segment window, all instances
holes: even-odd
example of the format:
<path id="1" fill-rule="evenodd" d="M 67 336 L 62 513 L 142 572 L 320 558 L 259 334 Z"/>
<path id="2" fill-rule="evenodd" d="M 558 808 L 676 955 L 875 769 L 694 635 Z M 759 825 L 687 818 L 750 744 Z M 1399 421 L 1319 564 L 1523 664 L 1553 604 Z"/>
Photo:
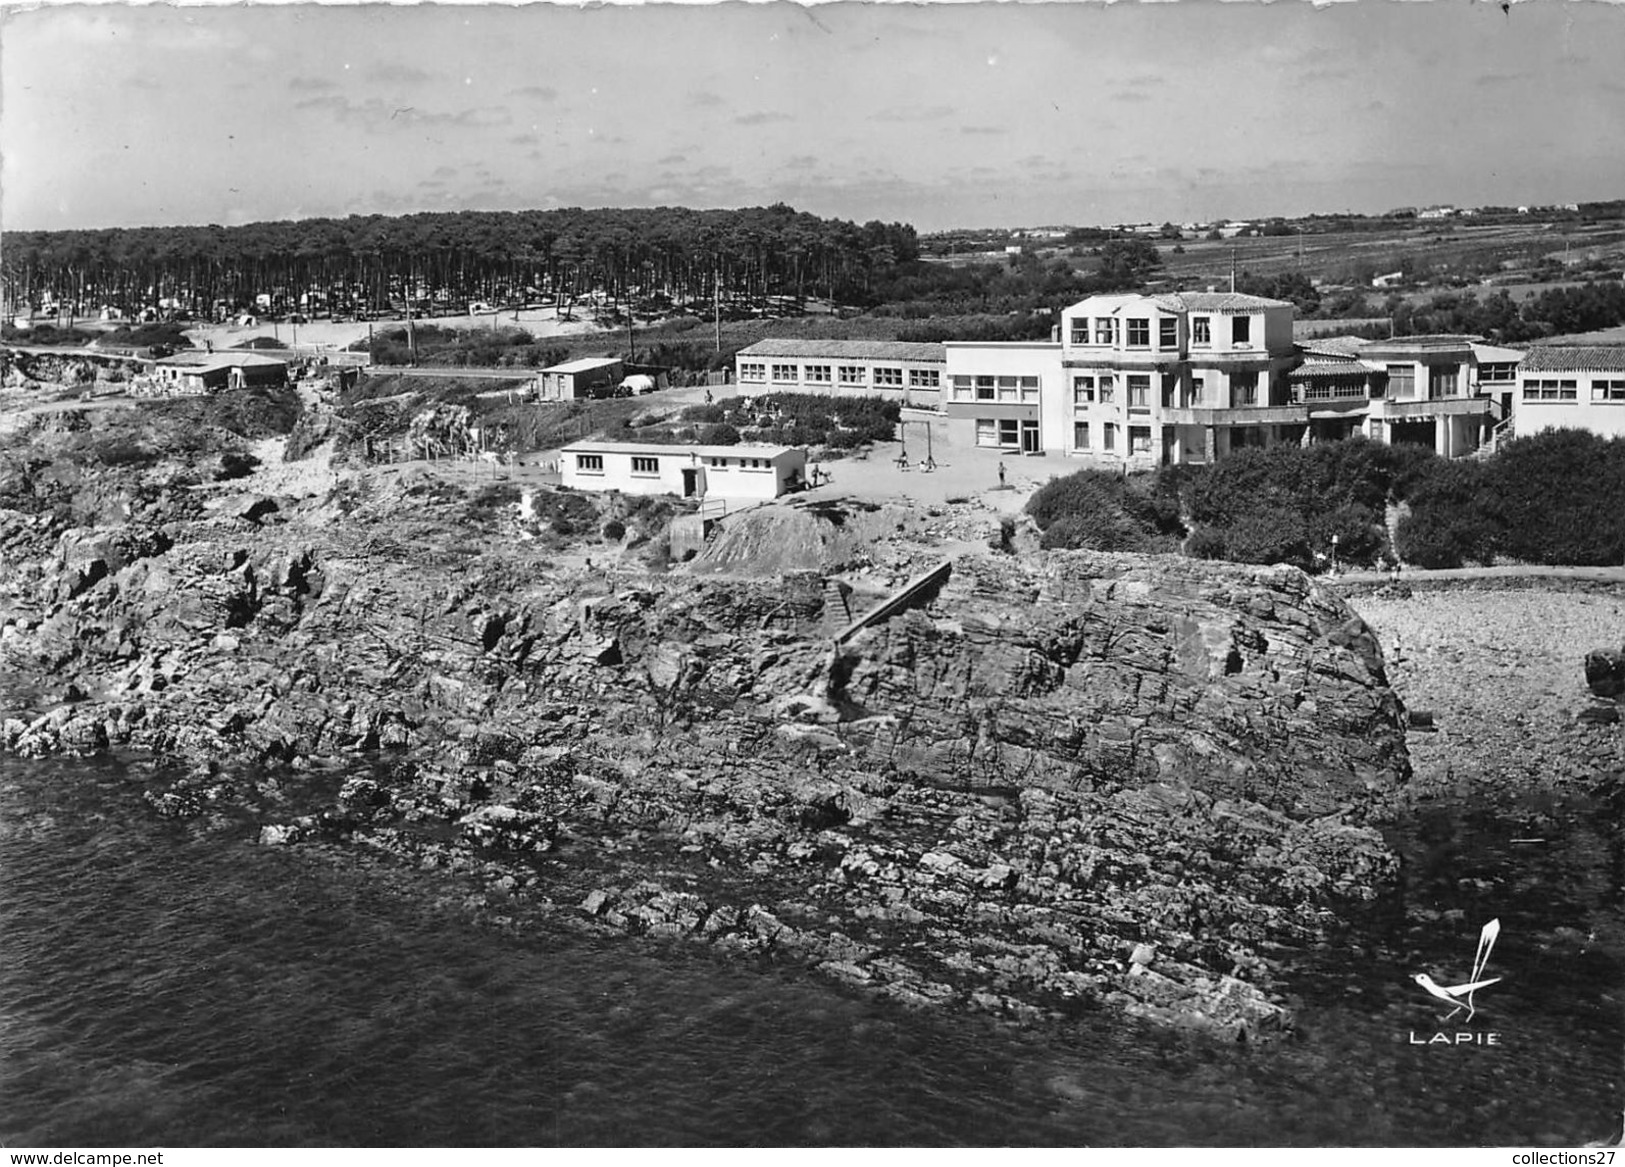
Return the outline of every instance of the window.
<path id="1" fill-rule="evenodd" d="M 970 400 L 973 394 L 974 386 L 974 378 L 967 375 L 953 375 L 952 380 L 953 396 L 955 400 Z"/>
<path id="2" fill-rule="evenodd" d="M 976 444 L 981 447 L 1014 448 L 1019 447 L 1019 422 L 1015 419 L 976 419 Z"/>
<path id="3" fill-rule="evenodd" d="M 1069 323 L 1069 343 L 1076 345 L 1084 345 L 1089 343 L 1089 322 L 1087 317 L 1072 317 Z"/>
<path id="4" fill-rule="evenodd" d="M 1116 426 L 1111 423 L 1106 423 L 1103 428 L 1103 449 L 1107 451 L 1115 451 L 1116 441 Z"/>
<path id="5" fill-rule="evenodd" d="M 1397 398 L 1413 396 L 1415 387 L 1415 367 L 1411 364 L 1387 365 L 1389 397 Z"/>
<path id="6" fill-rule="evenodd" d="M 757 362 L 741 362 L 739 366 L 739 377 L 742 382 L 763 382 L 766 378 L 766 364 Z"/>
<path id="7" fill-rule="evenodd" d="M 938 370 L 930 369 L 910 369 L 909 374 L 909 384 L 911 388 L 934 389 L 940 389 L 940 374 Z"/>
<path id="8" fill-rule="evenodd" d="M 1481 383 L 1510 383 L 1516 379 L 1517 366 L 1516 362 L 1493 362 L 1479 365 L 1479 379 Z"/>
<path id="9" fill-rule="evenodd" d="M 1191 324 L 1191 342 L 1193 346 L 1207 346 L 1211 344 L 1210 318 L 1205 316 L 1192 317 Z"/>
<path id="10" fill-rule="evenodd" d="M 1088 450 L 1090 446 L 1090 428 L 1088 422 L 1075 422 L 1073 428 L 1073 448 L 1079 450 Z"/>
<path id="11" fill-rule="evenodd" d="M 1144 374 L 1129 374 L 1127 378 L 1128 405 L 1131 410 L 1144 410 L 1149 409 L 1149 399 L 1150 377 Z"/>
<path id="12" fill-rule="evenodd" d="M 874 382 L 877 387 L 893 387 L 900 388 L 904 385 L 903 370 L 899 367 L 875 367 L 874 372 Z"/>
<path id="13" fill-rule="evenodd" d="M 772 375 L 771 379 L 775 382 L 791 382 L 799 380 L 799 366 L 791 364 L 773 364 L 772 369 Z"/>
<path id="14" fill-rule="evenodd" d="M 1573 379 L 1525 379 L 1522 396 L 1524 400 L 1557 401 L 1570 401 L 1577 400 L 1577 381 Z"/>
<path id="15" fill-rule="evenodd" d="M 576 458 L 576 470 L 581 473 L 594 473 L 599 474 L 603 473 L 604 468 L 602 455 L 592 454 L 578 454 Z"/>
<path id="16" fill-rule="evenodd" d="M 1591 396 L 1593 401 L 1625 402 L 1625 379 L 1606 380 L 1594 379 L 1592 383 L 1592 389 Z"/>
<path id="17" fill-rule="evenodd" d="M 867 384 L 866 368 L 862 366 L 839 366 L 838 371 L 839 384 L 850 385 L 862 386 Z"/>
<path id="18" fill-rule="evenodd" d="M 1085 407 L 1093 403 L 1095 396 L 1095 377 L 1078 375 L 1073 377 L 1073 384 L 1074 406 Z"/>
<path id="19" fill-rule="evenodd" d="M 1189 400 L 1190 405 L 1197 406 L 1201 404 L 1205 391 L 1205 375 L 1196 374 L 1191 377 Z"/>
<path id="20" fill-rule="evenodd" d="M 1116 338 L 1116 320 L 1109 318 L 1096 318 L 1094 322 L 1095 332 L 1095 344 L 1100 345 L 1114 345 Z"/>
<path id="21" fill-rule="evenodd" d="M 804 371 L 805 380 L 810 383 L 829 383 L 832 379 L 832 370 L 830 365 L 806 365 Z"/>
<path id="22" fill-rule="evenodd" d="M 1023 402 L 1032 402 L 1037 400 L 1039 393 L 1039 376 L 1033 375 L 1031 376 L 1021 376 L 1019 380 L 1020 397 Z"/>
<path id="23" fill-rule="evenodd" d="M 1455 396 L 1457 392 L 1459 365 L 1449 365 L 1433 366 L 1429 368 L 1429 397 L 1433 399 Z"/>
<path id="24" fill-rule="evenodd" d="M 1245 344 L 1250 342 L 1250 332 L 1251 318 L 1247 316 L 1237 316 L 1232 318 L 1232 344 Z"/>
<path id="25" fill-rule="evenodd" d="M 725 469 L 729 463 L 727 457 L 707 457 L 707 463 L 710 468 L 717 469 Z"/>
<path id="26" fill-rule="evenodd" d="M 1231 375 L 1232 407 L 1251 407 L 1257 404 L 1258 375 L 1256 371 L 1236 372 Z"/>
<path id="27" fill-rule="evenodd" d="M 1126 337 L 1126 342 L 1129 347 L 1150 347 L 1150 323 L 1148 318 L 1131 318 L 1127 320 Z"/>
<path id="28" fill-rule="evenodd" d="M 657 475 L 659 468 L 658 457 L 642 457 L 634 456 L 631 460 L 631 472 L 635 475 Z"/>
<path id="29" fill-rule="evenodd" d="M 1148 455 L 1152 452 L 1150 427 L 1142 426 L 1130 426 L 1129 431 L 1129 454 L 1134 455 Z"/>
<path id="30" fill-rule="evenodd" d="M 1010 375 L 997 377 L 998 401 L 1014 401 L 1018 399 L 1018 377 Z"/>
<path id="31" fill-rule="evenodd" d="M 1173 317 L 1162 317 L 1159 321 L 1159 347 L 1163 349 L 1178 349 L 1178 319 Z"/>
<path id="32" fill-rule="evenodd" d="M 975 377 L 976 399 L 980 401 L 991 401 L 996 399 L 996 377 L 989 375 L 979 375 Z"/>
<path id="33" fill-rule="evenodd" d="M 1115 383 L 1114 376 L 1110 374 L 1103 374 L 1099 377 L 1098 386 L 1098 399 L 1101 404 L 1108 405 L 1114 403 L 1115 393 Z"/>

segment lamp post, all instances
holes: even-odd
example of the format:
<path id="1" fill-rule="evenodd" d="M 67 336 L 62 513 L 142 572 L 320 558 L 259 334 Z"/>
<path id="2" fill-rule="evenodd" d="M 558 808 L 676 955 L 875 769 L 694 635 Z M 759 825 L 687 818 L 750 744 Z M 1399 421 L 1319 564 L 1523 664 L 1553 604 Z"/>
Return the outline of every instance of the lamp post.
<path id="1" fill-rule="evenodd" d="M 1338 570 L 1338 556 L 1339 535 L 1333 534 L 1331 537 L 1331 572 L 1335 575 Z"/>

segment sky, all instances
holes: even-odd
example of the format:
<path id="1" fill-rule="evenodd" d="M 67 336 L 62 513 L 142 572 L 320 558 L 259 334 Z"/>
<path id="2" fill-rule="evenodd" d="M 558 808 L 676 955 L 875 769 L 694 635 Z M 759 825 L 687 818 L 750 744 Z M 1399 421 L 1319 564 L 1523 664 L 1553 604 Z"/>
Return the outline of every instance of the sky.
<path id="1" fill-rule="evenodd" d="M 0 10 L 0 229 L 45 229 L 212 223 L 433 210 L 624 206 L 738 207 L 782 202 L 824 216 L 909 222 L 920 228 L 1190 221 L 1348 211 L 1375 213 L 1400 206 L 1562 203 L 1625 197 L 1625 5 L 1582 0 L 1354 0 L 1335 4 L 1125 0 L 1119 3 L 743 4 L 604 6 L 71 6 Z"/>

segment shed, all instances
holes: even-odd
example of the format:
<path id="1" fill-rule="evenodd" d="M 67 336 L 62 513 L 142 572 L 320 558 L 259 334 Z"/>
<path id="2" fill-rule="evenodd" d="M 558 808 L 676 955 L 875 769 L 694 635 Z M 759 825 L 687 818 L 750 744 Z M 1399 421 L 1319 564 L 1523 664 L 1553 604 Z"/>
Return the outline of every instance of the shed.
<path id="1" fill-rule="evenodd" d="M 543 400 L 574 400 L 583 398 L 612 396 L 624 375 L 624 361 L 619 358 L 581 358 L 539 370 L 537 381 L 538 396 Z"/>

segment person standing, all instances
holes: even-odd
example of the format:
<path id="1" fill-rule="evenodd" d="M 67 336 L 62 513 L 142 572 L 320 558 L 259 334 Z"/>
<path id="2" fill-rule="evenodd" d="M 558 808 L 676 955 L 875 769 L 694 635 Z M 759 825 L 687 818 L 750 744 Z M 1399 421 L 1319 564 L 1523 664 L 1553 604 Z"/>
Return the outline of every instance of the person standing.
<path id="1" fill-rule="evenodd" d="M 1005 465 L 1001 460 L 998 465 L 998 469 L 999 485 L 1000 489 L 1004 489 L 1006 485 L 1006 469 Z"/>

